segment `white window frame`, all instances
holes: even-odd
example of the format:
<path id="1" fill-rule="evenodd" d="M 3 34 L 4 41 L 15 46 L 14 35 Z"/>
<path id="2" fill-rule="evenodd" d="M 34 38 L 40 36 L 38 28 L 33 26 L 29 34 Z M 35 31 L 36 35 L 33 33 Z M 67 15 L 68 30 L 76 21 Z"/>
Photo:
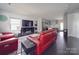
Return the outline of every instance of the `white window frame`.
<path id="1" fill-rule="evenodd" d="M 21 32 L 22 20 L 18 18 L 12 18 L 11 16 L 10 21 L 10 26 L 11 32 L 16 33 L 20 33 Z M 20 20 L 20 22 L 19 29 L 15 30 L 12 30 L 12 29 L 11 25 L 12 27 L 11 20 L 11 19 L 15 19 Z M 14 27 L 15 27 L 15 26 L 14 25 Z"/>

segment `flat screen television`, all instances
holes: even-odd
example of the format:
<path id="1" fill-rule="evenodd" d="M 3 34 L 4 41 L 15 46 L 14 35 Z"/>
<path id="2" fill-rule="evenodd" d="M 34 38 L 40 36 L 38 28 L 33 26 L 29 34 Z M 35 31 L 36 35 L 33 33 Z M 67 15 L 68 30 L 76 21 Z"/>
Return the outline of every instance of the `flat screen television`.
<path id="1" fill-rule="evenodd" d="M 27 20 L 22 20 L 22 26 L 33 26 L 33 21 Z"/>

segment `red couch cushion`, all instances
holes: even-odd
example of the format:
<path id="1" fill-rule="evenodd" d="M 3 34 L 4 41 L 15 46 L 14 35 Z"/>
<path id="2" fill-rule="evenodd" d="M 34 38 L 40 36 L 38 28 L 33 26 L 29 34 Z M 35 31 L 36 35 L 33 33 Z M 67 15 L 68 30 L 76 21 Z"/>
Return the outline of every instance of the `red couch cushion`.
<path id="1" fill-rule="evenodd" d="M 43 43 L 42 42 L 43 46 L 45 44 L 51 40 L 52 38 L 53 40 L 53 35 L 52 34 L 54 33 L 50 32 L 48 33 L 40 36 L 41 43 L 42 41 Z"/>

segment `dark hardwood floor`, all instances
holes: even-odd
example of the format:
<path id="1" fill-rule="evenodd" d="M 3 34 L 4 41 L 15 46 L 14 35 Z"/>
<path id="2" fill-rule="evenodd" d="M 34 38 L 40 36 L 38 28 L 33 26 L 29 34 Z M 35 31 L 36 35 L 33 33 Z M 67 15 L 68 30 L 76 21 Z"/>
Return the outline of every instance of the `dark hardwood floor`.
<path id="1" fill-rule="evenodd" d="M 78 55 L 79 54 L 79 39 L 78 38 L 70 37 L 68 39 L 67 38 L 65 39 L 63 35 L 63 32 L 59 32 L 58 35 L 56 42 L 53 43 L 53 44 L 51 44 L 51 46 L 44 53 L 43 55 Z M 67 39 L 67 40 L 66 40 Z"/>

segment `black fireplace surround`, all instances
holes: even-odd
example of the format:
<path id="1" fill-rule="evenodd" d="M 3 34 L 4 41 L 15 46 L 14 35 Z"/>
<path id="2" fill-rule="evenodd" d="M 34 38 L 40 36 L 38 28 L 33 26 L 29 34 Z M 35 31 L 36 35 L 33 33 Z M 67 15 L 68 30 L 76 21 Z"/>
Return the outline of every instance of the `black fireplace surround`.
<path id="1" fill-rule="evenodd" d="M 21 35 L 28 35 L 34 33 L 33 21 L 29 20 L 22 20 L 22 24 L 21 31 Z"/>

